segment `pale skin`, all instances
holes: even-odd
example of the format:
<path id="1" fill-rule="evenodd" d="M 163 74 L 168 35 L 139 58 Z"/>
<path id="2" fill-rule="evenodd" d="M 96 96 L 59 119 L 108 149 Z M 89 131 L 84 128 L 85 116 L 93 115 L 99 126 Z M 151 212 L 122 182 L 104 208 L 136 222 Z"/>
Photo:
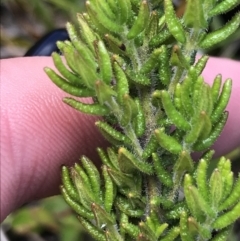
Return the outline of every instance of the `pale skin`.
<path id="1" fill-rule="evenodd" d="M 62 91 L 51 82 L 42 69 L 46 66 L 54 67 L 50 57 L 33 57 L 31 58 L 18 58 L 5 60 L 1 60 L 1 111 L 0 115 L 1 121 L 1 193 L 0 199 L 1 209 L 1 221 L 3 221 L 7 215 L 25 203 L 59 193 L 60 177 L 60 171 L 61 165 L 71 165 L 79 160 L 80 155 L 86 155 L 97 162 L 98 160 L 95 149 L 98 145 L 103 147 L 107 145 L 94 125 L 95 117 L 82 114 L 76 111 L 62 102 L 61 99 L 68 95 Z M 240 117 L 239 99 L 240 91 L 240 62 L 224 59 L 211 58 L 203 74 L 207 82 L 211 84 L 214 78 L 217 74 L 222 73 L 224 79 L 229 78 L 233 78 L 233 89 L 231 98 L 227 108 L 230 113 L 228 121 L 221 136 L 219 138 L 214 147 L 218 156 L 223 155 L 227 153 L 240 145 L 240 133 L 239 129 Z"/>

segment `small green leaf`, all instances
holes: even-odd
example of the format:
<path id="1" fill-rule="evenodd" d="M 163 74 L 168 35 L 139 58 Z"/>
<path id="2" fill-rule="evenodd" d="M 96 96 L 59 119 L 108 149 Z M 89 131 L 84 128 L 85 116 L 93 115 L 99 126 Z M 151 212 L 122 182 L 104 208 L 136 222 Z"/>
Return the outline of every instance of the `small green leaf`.
<path id="1" fill-rule="evenodd" d="M 109 5 L 108 1 L 100 1 L 90 0 L 90 2 L 91 2 L 100 10 L 110 19 L 114 21 L 115 21 L 117 17 L 115 13 L 112 10 L 111 5 Z"/>
<path id="2" fill-rule="evenodd" d="M 79 201 L 78 192 L 77 194 L 76 188 L 75 188 L 70 176 L 68 168 L 65 166 L 63 166 L 62 169 L 62 182 L 64 187 L 64 191 L 69 195 L 69 197 L 75 201 Z"/>
<path id="3" fill-rule="evenodd" d="M 240 13 L 236 13 L 235 15 L 226 25 L 219 29 L 211 33 L 207 34 L 199 44 L 199 47 L 204 49 L 209 48 L 223 41 L 238 29 L 240 24 Z"/>
<path id="4" fill-rule="evenodd" d="M 192 123 L 192 127 L 190 131 L 188 132 L 184 138 L 184 141 L 189 144 L 193 144 L 194 143 L 198 140 L 201 133 L 203 130 L 205 133 L 206 129 L 204 129 L 206 120 L 206 114 L 203 110 L 197 117 L 193 118 Z M 209 131 L 207 131 L 207 135 L 209 135 Z"/>
<path id="5" fill-rule="evenodd" d="M 146 240 L 156 240 L 157 237 L 156 236 L 155 232 L 152 231 L 145 222 L 141 221 L 139 224 L 139 226 L 141 233 L 140 232 L 139 237 L 140 241 L 141 239 Z"/>
<path id="6" fill-rule="evenodd" d="M 217 218 L 216 220 L 213 224 L 213 228 L 218 229 L 222 229 L 232 224 L 239 218 L 240 218 L 240 202 L 239 202 L 229 211 L 228 211 L 222 215 Z"/>
<path id="7" fill-rule="evenodd" d="M 170 229 L 170 231 L 168 231 L 166 235 L 162 238 L 161 237 L 161 241 L 173 241 L 179 236 L 180 232 L 180 228 L 178 227 L 172 227 L 174 228 Z"/>
<path id="8" fill-rule="evenodd" d="M 202 76 L 201 76 L 197 78 L 193 86 L 192 102 L 194 106 L 198 106 L 200 101 L 202 97 L 202 93 L 204 86 L 204 80 Z"/>
<path id="9" fill-rule="evenodd" d="M 221 175 L 221 174 L 217 168 L 213 171 L 213 172 L 210 178 L 209 184 L 210 190 L 210 199 L 212 206 L 212 207 L 217 208 L 221 202 L 223 195 L 223 179 Z"/>
<path id="10" fill-rule="evenodd" d="M 131 8 L 131 2 L 130 0 L 127 0 L 123 1 L 117 1 L 119 2 L 115 5 L 118 5 L 118 9 L 119 13 L 118 14 L 119 20 L 118 20 L 120 24 L 122 24 L 126 23 L 131 16 L 132 15 Z"/>
<path id="11" fill-rule="evenodd" d="M 123 104 L 123 98 L 124 94 L 129 94 L 129 87 L 127 77 L 122 69 L 116 61 L 113 63 L 114 73 L 115 71 L 116 83 L 116 89 L 118 102 L 121 104 Z"/>
<path id="12" fill-rule="evenodd" d="M 77 163 L 76 164 L 75 162 L 74 167 L 71 168 L 71 174 L 74 174 L 75 176 L 75 172 L 77 172 L 81 179 L 81 181 L 86 188 L 90 190 L 92 189 L 90 181 L 88 176 L 84 169 L 83 170 L 82 166 Z M 73 170 L 74 168 L 74 172 Z"/>
<path id="13" fill-rule="evenodd" d="M 66 92 L 74 96 L 79 97 L 90 97 L 95 95 L 94 91 L 83 87 L 77 87 L 68 82 L 66 82 L 68 81 L 57 74 L 56 74 L 54 70 L 51 69 L 46 67 L 47 68 L 44 68 L 45 71 L 48 76 L 53 82 L 55 84 L 60 88 Z"/>
<path id="14" fill-rule="evenodd" d="M 188 187 L 189 194 L 192 196 L 195 202 L 196 208 L 200 209 L 201 211 L 205 213 L 208 217 L 215 218 L 217 214 L 208 203 L 202 196 L 199 191 L 194 185 Z"/>
<path id="15" fill-rule="evenodd" d="M 118 161 L 118 156 L 115 150 L 114 149 L 109 147 L 108 149 L 107 147 L 107 153 L 112 167 L 113 166 L 116 170 L 120 171 L 120 167 Z"/>
<path id="16" fill-rule="evenodd" d="M 156 230 L 156 234 L 155 234 L 158 239 L 162 234 L 168 227 L 169 225 L 166 223 L 161 224 L 159 227 L 159 224 Z"/>
<path id="17" fill-rule="evenodd" d="M 145 160 L 149 158 L 152 154 L 154 151 L 155 153 L 158 147 L 159 147 L 158 142 L 154 134 L 153 133 L 146 145 L 143 151 L 142 156 L 143 160 Z"/>
<path id="18" fill-rule="evenodd" d="M 181 85 L 181 90 L 180 94 L 181 102 L 183 103 L 181 103 L 185 110 L 186 116 L 191 117 L 193 115 L 194 111 L 194 107 L 192 105 L 191 95 L 192 91 L 192 80 L 188 75 L 183 81 Z"/>
<path id="19" fill-rule="evenodd" d="M 87 45 L 91 50 L 94 54 L 94 46 L 93 44 L 95 40 L 99 39 L 98 35 L 94 32 L 93 31 L 88 24 L 84 19 L 83 15 L 81 14 L 77 14 L 77 19 L 81 29 L 80 34 L 82 38 L 86 43 Z"/>
<path id="20" fill-rule="evenodd" d="M 226 200 L 219 206 L 219 210 L 224 210 L 229 208 L 238 202 L 239 204 L 240 196 L 240 176 L 239 176 L 235 183 L 232 191 Z"/>
<path id="21" fill-rule="evenodd" d="M 216 104 L 219 98 L 219 95 L 221 87 L 222 80 L 222 76 L 220 74 L 215 77 L 215 78 L 211 89 L 213 102 L 214 106 Z"/>
<path id="22" fill-rule="evenodd" d="M 173 137 L 168 135 L 165 133 L 163 128 L 155 130 L 155 134 L 156 138 L 160 145 L 171 153 L 175 154 L 179 154 L 182 150 L 182 146 L 180 142 L 179 144 L 179 141 Z"/>
<path id="23" fill-rule="evenodd" d="M 186 172 L 190 173 L 193 171 L 194 165 L 194 164 L 189 152 L 184 150 L 179 154 L 179 156 L 176 162 L 173 167 L 173 180 L 176 185 L 181 185 L 181 181 L 183 176 Z"/>
<path id="24" fill-rule="evenodd" d="M 148 3 L 147 1 L 142 1 L 140 5 L 140 7 L 138 15 L 133 24 L 127 35 L 127 38 L 130 39 L 136 38 L 137 36 L 138 35 L 146 28 L 147 24 L 145 24 L 149 21 L 150 13 Z"/>
<path id="25" fill-rule="evenodd" d="M 172 102 L 170 95 L 167 91 L 163 90 L 161 94 L 162 99 L 162 103 L 168 117 L 173 123 L 177 127 L 182 130 L 186 131 L 190 129 L 190 125 L 189 124 L 181 114 L 176 109 Z"/>
<path id="26" fill-rule="evenodd" d="M 75 109 L 81 112 L 93 115 L 98 115 L 103 116 L 109 114 L 109 112 L 110 112 L 108 108 L 99 104 L 86 104 L 82 102 L 80 102 L 72 98 L 65 98 L 63 99 L 64 103 L 65 103 L 69 105 Z"/>
<path id="27" fill-rule="evenodd" d="M 89 2 L 91 1 L 86 1 L 86 7 L 89 15 L 91 19 L 99 30 L 102 32 L 106 33 L 110 31 L 110 32 L 117 33 L 122 32 L 123 28 L 122 25 L 119 24 L 114 21 L 107 16 L 101 8 L 96 6 L 96 4 Z M 101 25 L 104 27 L 103 29 L 101 26 Z"/>
<path id="28" fill-rule="evenodd" d="M 199 191 L 202 195 L 205 200 L 208 201 L 209 199 L 209 190 L 207 180 L 207 170 L 209 161 L 206 160 L 202 158 L 199 162 L 197 169 L 196 175 L 196 179 L 197 185 Z"/>
<path id="29" fill-rule="evenodd" d="M 189 61 L 190 60 L 187 60 L 183 53 L 181 49 L 178 45 L 174 45 L 172 49 L 171 59 L 170 60 L 172 65 L 174 66 L 178 66 L 183 68 L 188 69 L 190 68 Z"/>
<path id="30" fill-rule="evenodd" d="M 139 227 L 138 227 L 135 225 L 128 222 L 123 222 L 120 224 L 122 229 L 133 238 L 136 239 L 140 232 Z"/>
<path id="31" fill-rule="evenodd" d="M 131 69 L 130 71 L 128 68 L 126 72 L 128 77 L 133 83 L 138 84 L 145 86 L 147 86 L 151 84 L 150 79 L 151 78 L 149 78 L 145 75 L 140 74 L 138 71 L 138 73 L 134 73 Z"/>
<path id="32" fill-rule="evenodd" d="M 79 215 L 88 219 L 90 219 L 94 218 L 94 217 L 93 213 L 88 210 L 85 208 L 83 206 L 72 199 L 71 198 L 68 194 L 66 190 L 62 185 L 60 188 L 64 199 L 71 208 Z"/>
<path id="33" fill-rule="evenodd" d="M 230 172 L 226 175 L 224 177 L 224 189 L 223 196 L 224 200 L 226 197 L 227 199 L 230 194 L 232 190 L 234 181 L 234 174 L 232 171 Z"/>
<path id="34" fill-rule="evenodd" d="M 185 174 L 184 181 L 184 186 L 183 184 L 185 198 L 187 205 L 191 213 L 197 220 L 201 220 L 203 216 L 203 214 L 201 210 L 198 206 L 193 195 L 191 193 L 189 187 L 191 187 L 193 184 L 193 179 L 189 174 Z"/>
<path id="35" fill-rule="evenodd" d="M 153 153 L 152 156 L 155 172 L 157 176 L 161 183 L 162 183 L 167 187 L 173 187 L 173 181 L 171 175 L 168 171 L 166 171 L 163 165 L 162 161 L 159 156 L 155 153 Z"/>
<path id="36" fill-rule="evenodd" d="M 93 54 L 89 48 L 84 44 L 78 36 L 78 35 L 75 28 L 72 24 L 68 23 L 67 22 L 66 26 L 69 36 L 71 40 L 71 42 L 75 48 L 78 53 L 84 61 L 85 65 L 87 65 L 89 68 L 94 70 L 96 67 L 95 59 Z"/>
<path id="37" fill-rule="evenodd" d="M 189 231 L 188 224 L 188 216 L 186 212 L 182 212 L 180 216 L 180 232 L 181 240 L 184 241 L 192 241 L 193 239 Z"/>
<path id="38" fill-rule="evenodd" d="M 194 66 L 194 68 L 195 76 L 194 75 L 193 78 L 194 80 L 194 77 L 196 78 L 200 76 L 200 75 L 203 71 L 206 65 L 208 60 L 209 60 L 209 56 L 205 55 L 203 55 L 196 63 Z"/>
<path id="39" fill-rule="evenodd" d="M 63 62 L 63 59 L 58 53 L 54 52 L 52 54 L 52 58 L 54 62 L 55 67 L 56 67 L 61 75 L 71 84 L 75 86 L 81 86 L 82 84 L 82 83 L 81 79 L 77 75 L 73 73 L 67 68 Z"/>
<path id="40" fill-rule="evenodd" d="M 101 185 L 100 176 L 99 172 L 94 164 L 87 157 L 83 156 L 82 155 L 81 162 L 87 174 L 93 191 L 94 195 L 99 196 L 100 196 L 100 187 Z"/>
<path id="41" fill-rule="evenodd" d="M 178 41 L 183 44 L 186 42 L 186 34 L 184 30 L 182 25 L 176 15 L 173 6 L 172 1 L 168 0 L 164 0 L 165 14 L 166 21 L 168 28 L 171 33 L 175 38 Z"/>
<path id="42" fill-rule="evenodd" d="M 214 124 L 215 123 L 220 120 L 219 119 L 222 113 L 226 107 L 228 103 L 230 97 L 232 86 L 232 81 L 231 79 L 227 79 L 224 84 L 218 102 L 217 102 L 215 107 L 211 116 L 211 120 Z"/>
<path id="43" fill-rule="evenodd" d="M 97 150 L 99 156 L 102 162 L 105 166 L 113 168 L 114 167 L 109 159 L 107 155 L 103 149 L 98 147 Z"/>
<path id="44" fill-rule="evenodd" d="M 151 97 L 152 97 L 151 101 L 153 105 L 154 106 L 159 108 L 162 107 L 161 95 L 161 91 L 160 90 L 156 90 L 152 93 Z"/>
<path id="45" fill-rule="evenodd" d="M 123 143 L 128 145 L 132 143 L 131 142 L 129 138 L 125 135 L 119 131 L 118 131 L 115 129 L 110 125 L 105 122 L 101 121 L 97 121 L 95 124 L 99 129 L 100 131 L 107 140 L 111 142 L 109 143 L 115 143 L 115 145 L 121 145 L 119 144 Z"/>
<path id="46" fill-rule="evenodd" d="M 100 229 L 102 226 L 102 225 L 106 225 L 106 226 L 115 224 L 115 220 L 114 220 L 113 216 L 106 212 L 106 210 L 105 210 L 99 205 L 95 203 L 92 203 L 91 205 L 91 209 L 94 215 L 96 223 L 96 227 L 97 225 Z"/>
<path id="47" fill-rule="evenodd" d="M 81 176 L 80 176 L 76 170 L 72 168 L 71 171 L 71 175 L 75 186 L 79 196 L 80 202 L 87 210 L 90 210 L 91 204 L 93 202 L 97 200 L 99 203 L 100 201 L 100 197 L 94 193 L 93 192 L 92 187 L 88 185 L 85 185 L 85 183 Z"/>
<path id="48" fill-rule="evenodd" d="M 145 31 L 145 34 L 149 40 L 158 33 L 158 28 L 159 28 L 158 24 L 159 20 L 159 16 L 157 11 L 152 11 L 150 15 L 150 18 L 148 26 Z"/>
<path id="49" fill-rule="evenodd" d="M 215 235 L 213 239 L 210 240 L 212 241 L 224 241 L 228 239 L 229 237 L 229 235 L 232 229 L 230 225 L 230 228 L 226 228 L 220 231 Z"/>
<path id="50" fill-rule="evenodd" d="M 98 241 L 106 241 L 104 233 L 100 228 L 98 228 L 90 222 L 88 221 L 84 218 L 80 216 L 78 216 L 78 219 L 82 225 L 93 238 Z"/>
<path id="51" fill-rule="evenodd" d="M 143 108 L 139 99 L 135 99 L 135 103 L 137 108 L 137 114 L 133 121 L 134 130 L 136 134 L 136 135 L 138 138 L 142 136 L 145 132 L 146 128 L 146 124 L 145 115 Z"/>
<path id="52" fill-rule="evenodd" d="M 120 124 L 122 127 L 126 127 L 133 119 L 134 118 L 136 117 L 137 113 L 137 107 L 135 102 L 128 94 L 124 94 L 123 98 L 122 113 L 122 114 L 120 118 Z"/>
<path id="53" fill-rule="evenodd" d="M 171 38 L 172 34 L 171 33 L 167 28 L 166 30 L 160 31 L 162 32 L 152 37 L 149 43 L 150 46 L 153 47 L 157 47 L 164 43 L 166 43 L 164 42 Z"/>
<path id="54" fill-rule="evenodd" d="M 193 150 L 197 151 L 201 151 L 205 150 L 213 145 L 217 138 L 218 138 L 224 127 L 228 117 L 228 112 L 224 112 L 219 120 L 219 122 L 213 126 L 213 128 L 209 136 L 205 139 L 195 143 L 193 147 Z"/>
<path id="55" fill-rule="evenodd" d="M 143 74 L 147 74 L 151 72 L 155 67 L 157 65 L 158 59 L 161 54 L 162 53 L 161 48 L 157 48 L 159 49 L 156 49 L 152 52 L 150 56 L 144 64 L 143 63 L 141 70 L 140 68 L 140 73 Z"/>
<path id="56" fill-rule="evenodd" d="M 185 112 L 185 108 L 184 110 L 183 104 L 181 98 L 182 85 L 179 83 L 178 83 L 175 88 L 173 100 L 175 106 L 178 111 L 179 111 L 184 117 L 186 113 Z"/>
<path id="57" fill-rule="evenodd" d="M 107 84 L 109 85 L 111 83 L 113 75 L 112 70 L 111 60 L 108 52 L 102 40 L 97 42 L 98 56 L 98 63 L 100 70 L 101 79 Z"/>
<path id="58" fill-rule="evenodd" d="M 114 182 L 117 186 L 123 189 L 131 189 L 132 193 L 134 193 L 139 190 L 136 190 L 136 183 L 133 182 L 133 176 L 128 174 L 125 174 L 122 172 L 109 168 L 107 169 L 108 173 Z"/>
<path id="59" fill-rule="evenodd" d="M 129 202 L 129 200 L 122 197 L 118 197 L 116 201 L 116 205 L 119 210 L 125 214 L 130 217 L 139 217 L 141 218 L 144 214 L 144 210 L 140 208 L 138 209 L 134 209 L 131 204 L 131 202 Z"/>
<path id="60" fill-rule="evenodd" d="M 101 105 L 105 105 L 104 104 L 108 105 L 108 104 L 114 96 L 117 96 L 117 93 L 108 85 L 104 82 L 100 80 L 97 80 L 95 83 L 95 90 L 97 97 L 98 100 Z"/>
<path id="61" fill-rule="evenodd" d="M 210 16 L 214 16 L 220 14 L 225 13 L 231 10 L 235 7 L 240 4 L 239 0 L 224 0 L 220 2 L 215 6 L 214 7 L 214 8 L 210 10 L 209 15 Z"/>
<path id="62" fill-rule="evenodd" d="M 204 17 L 203 1 L 201 0 L 188 0 L 186 5 L 186 9 L 183 17 L 184 23 L 187 26 L 194 29 L 205 29 L 209 26 L 208 25 L 205 15 Z"/>
<path id="63" fill-rule="evenodd" d="M 151 164 L 140 159 L 135 157 L 134 155 L 125 148 L 121 147 L 119 150 L 119 162 L 120 168 L 122 164 L 123 172 L 125 168 L 124 165 L 124 158 L 125 160 L 125 165 L 127 165 L 127 163 L 131 163 L 132 166 L 136 168 L 135 169 L 147 174 L 152 174 L 153 170 L 153 168 Z"/>
<path id="64" fill-rule="evenodd" d="M 200 226 L 199 228 L 200 224 L 196 221 L 196 219 L 190 216 L 187 221 L 188 221 L 188 229 L 190 233 L 194 236 L 195 236 L 200 233 Z"/>
<path id="65" fill-rule="evenodd" d="M 93 66 L 87 64 L 87 63 L 84 59 L 79 53 L 75 51 L 74 53 L 70 53 L 73 55 L 75 65 L 74 67 L 77 74 L 81 76 L 83 84 L 90 89 L 94 89 L 94 85 L 97 80 L 99 79 L 99 75 L 96 70 L 97 68 L 97 66 L 93 67 Z"/>
<path id="66" fill-rule="evenodd" d="M 161 83 L 167 86 L 170 82 L 171 78 L 171 74 L 170 61 L 170 55 L 168 50 L 166 46 L 167 45 L 164 45 L 160 47 L 161 53 L 159 57 L 159 67 L 158 72 Z"/>

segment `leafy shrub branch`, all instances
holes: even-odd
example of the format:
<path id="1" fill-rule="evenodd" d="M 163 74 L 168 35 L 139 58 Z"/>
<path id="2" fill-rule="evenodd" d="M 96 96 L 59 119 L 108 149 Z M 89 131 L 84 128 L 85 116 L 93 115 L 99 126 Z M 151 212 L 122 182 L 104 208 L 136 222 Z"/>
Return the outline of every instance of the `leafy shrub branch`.
<path id="1" fill-rule="evenodd" d="M 211 47 L 225 39 L 240 26 L 240 16 L 238 12 L 225 26 L 209 34 L 207 30 L 213 16 L 229 11 L 240 3 L 235 0 L 188 0 L 183 18 L 176 17 L 172 0 L 150 0 L 146 1 L 134 0 L 88 0 L 86 4 L 86 13 L 77 15 L 79 27 L 75 28 L 71 23 L 66 24 L 70 40 L 57 43 L 66 61 L 65 65 L 61 56 L 56 53 L 52 55 L 58 73 L 49 68 L 45 68 L 46 73 L 56 85 L 71 95 L 78 97 L 91 97 L 94 103 L 88 104 L 71 97 L 63 98 L 65 103 L 86 114 L 102 116 L 103 118 L 95 123 L 101 133 L 112 145 L 105 150 L 98 147 L 97 151 L 102 161 L 101 172 L 85 155 L 81 159 L 81 163 L 69 168 L 64 166 L 62 170 L 62 194 L 66 201 L 78 215 L 79 221 L 97 241 L 122 241 L 126 240 L 165 241 L 180 240 L 184 241 L 201 240 L 210 240 L 215 241 L 226 240 L 234 222 L 240 215 L 240 178 L 234 180 L 230 161 L 222 157 L 214 170 L 209 174 L 208 167 L 214 152 L 210 148 L 220 134 L 227 120 L 228 114 L 225 110 L 231 93 L 232 80 L 228 78 L 223 84 L 221 75 L 217 75 L 212 86 L 206 83 L 201 74 L 207 63 L 209 56 L 203 56 L 197 61 L 195 57 L 198 50 Z M 193 162 L 191 154 L 196 151 L 205 152 L 198 162 Z"/>

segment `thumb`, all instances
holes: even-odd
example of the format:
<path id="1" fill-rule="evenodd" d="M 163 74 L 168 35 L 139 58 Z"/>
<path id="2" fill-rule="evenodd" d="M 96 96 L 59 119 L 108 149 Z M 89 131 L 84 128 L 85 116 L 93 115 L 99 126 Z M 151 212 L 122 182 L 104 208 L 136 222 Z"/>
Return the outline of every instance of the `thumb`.
<path id="1" fill-rule="evenodd" d="M 31 200 L 44 197 L 58 193 L 58 187 L 60 183 L 60 167 L 62 164 L 67 165 L 77 162 L 80 156 L 84 154 L 96 160 L 95 147 L 106 145 L 99 132 L 95 128 L 94 124 L 96 117 L 85 115 L 64 104 L 61 99 L 67 95 L 53 84 L 42 69 L 46 66 L 54 68 L 50 57 L 31 57 L 29 58 L 21 58 L 1 60 L 1 71 L 2 73 L 1 82 L 1 163 L 2 186 L 1 188 L 1 221 L 13 209 Z M 88 99 L 84 101 L 90 102 L 92 100 Z"/>

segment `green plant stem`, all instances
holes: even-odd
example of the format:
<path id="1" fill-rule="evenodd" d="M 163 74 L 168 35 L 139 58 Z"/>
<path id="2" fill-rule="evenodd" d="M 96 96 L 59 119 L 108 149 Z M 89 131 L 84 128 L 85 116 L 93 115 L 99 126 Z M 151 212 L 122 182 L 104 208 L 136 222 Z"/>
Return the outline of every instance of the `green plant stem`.
<path id="1" fill-rule="evenodd" d="M 176 66 L 178 67 L 175 68 L 175 72 L 173 77 L 169 85 L 168 90 L 171 96 L 175 95 L 174 94 L 175 88 L 177 84 L 178 84 L 184 73 L 185 72 L 183 67 Z"/>
<path id="2" fill-rule="evenodd" d="M 139 156 L 137 157 L 141 157 L 143 152 L 143 150 L 137 137 L 131 124 L 128 124 L 125 128 L 124 132 L 132 142 L 132 146 L 133 150 L 132 151 L 136 153 Z"/>

